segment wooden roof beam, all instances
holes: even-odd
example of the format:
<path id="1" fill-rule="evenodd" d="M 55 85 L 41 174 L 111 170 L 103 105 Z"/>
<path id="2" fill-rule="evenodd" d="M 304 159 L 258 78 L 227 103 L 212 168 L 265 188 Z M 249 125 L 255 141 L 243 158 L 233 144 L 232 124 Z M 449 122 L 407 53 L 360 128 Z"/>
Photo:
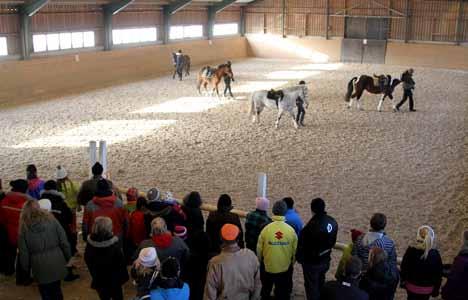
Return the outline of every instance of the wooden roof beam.
<path id="1" fill-rule="evenodd" d="M 26 3 L 22 5 L 21 9 L 23 13 L 30 17 L 31 17 L 34 15 L 41 9 L 50 1 L 48 0 L 36 0 L 31 2 L 26 4 Z"/>
<path id="2" fill-rule="evenodd" d="M 104 9 L 109 13 L 113 15 L 117 14 L 124 9 L 134 2 L 134 0 L 121 0 L 121 1 L 109 3 L 109 4 L 104 5 Z"/>

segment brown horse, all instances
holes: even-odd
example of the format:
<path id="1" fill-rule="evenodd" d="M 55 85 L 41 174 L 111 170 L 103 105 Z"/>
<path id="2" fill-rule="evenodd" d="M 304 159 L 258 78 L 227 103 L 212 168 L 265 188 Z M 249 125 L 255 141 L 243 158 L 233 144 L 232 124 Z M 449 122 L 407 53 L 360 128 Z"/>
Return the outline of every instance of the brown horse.
<path id="1" fill-rule="evenodd" d="M 392 79 L 390 75 L 385 76 L 383 75 L 373 77 L 383 78 L 387 82 L 383 85 L 383 89 L 378 85 L 374 85 L 374 78 L 370 76 L 366 75 L 361 75 L 359 78 L 355 77 L 350 80 L 348 84 L 348 88 L 345 97 L 345 101 L 349 103 L 347 108 L 351 108 L 354 97 L 357 101 L 357 106 L 360 111 L 361 109 L 360 98 L 365 90 L 373 94 L 382 94 L 377 109 L 379 111 L 381 111 L 384 99 L 388 96 L 393 102 L 393 96 L 392 94 L 395 88 L 401 81 L 398 79 Z"/>
<path id="2" fill-rule="evenodd" d="M 225 76 L 229 76 L 234 81 L 234 76 L 231 67 L 231 63 L 219 65 L 217 68 L 212 68 L 208 66 L 202 68 L 198 74 L 197 85 L 197 89 L 199 94 L 201 94 L 201 87 L 203 86 L 206 92 L 208 92 L 207 87 L 209 83 L 212 88 L 212 94 L 215 90 L 217 95 L 219 98 L 219 93 L 218 86 L 221 81 Z"/>

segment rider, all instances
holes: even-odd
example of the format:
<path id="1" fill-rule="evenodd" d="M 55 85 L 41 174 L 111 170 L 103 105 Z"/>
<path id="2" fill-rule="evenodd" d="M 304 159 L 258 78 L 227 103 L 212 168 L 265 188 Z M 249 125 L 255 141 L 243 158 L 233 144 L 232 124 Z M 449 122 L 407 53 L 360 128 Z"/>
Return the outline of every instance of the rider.
<path id="1" fill-rule="evenodd" d="M 305 117 L 304 101 L 305 99 L 300 98 L 302 97 L 297 97 L 296 101 L 296 105 L 298 109 L 296 119 L 296 121 L 299 125 L 304 126 L 304 115 Z M 304 88 L 304 96 L 306 96 L 307 86 L 306 88 L 305 81 L 301 80 L 298 84 Z"/>

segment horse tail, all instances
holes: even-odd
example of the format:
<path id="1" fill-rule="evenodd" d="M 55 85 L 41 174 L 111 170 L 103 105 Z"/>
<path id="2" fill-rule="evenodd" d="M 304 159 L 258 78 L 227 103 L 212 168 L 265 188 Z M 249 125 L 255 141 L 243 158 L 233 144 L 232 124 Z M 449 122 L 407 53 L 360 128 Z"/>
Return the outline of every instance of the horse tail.
<path id="1" fill-rule="evenodd" d="M 349 82 L 348 84 L 347 91 L 344 98 L 345 102 L 349 102 L 351 98 L 351 96 L 354 90 L 354 86 L 357 79 L 358 79 L 357 77 L 353 77 Z"/>

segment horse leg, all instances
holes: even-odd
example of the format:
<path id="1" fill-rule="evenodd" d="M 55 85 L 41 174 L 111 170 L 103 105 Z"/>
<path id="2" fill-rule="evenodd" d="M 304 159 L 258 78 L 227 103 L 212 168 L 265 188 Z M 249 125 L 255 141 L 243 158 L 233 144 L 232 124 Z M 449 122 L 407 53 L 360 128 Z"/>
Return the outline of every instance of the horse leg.
<path id="1" fill-rule="evenodd" d="M 377 109 L 380 113 L 382 110 L 383 103 L 386 96 L 385 94 L 383 95 L 382 95 L 377 108 Z"/>
<path id="2" fill-rule="evenodd" d="M 276 129 L 280 128 L 279 127 L 279 123 L 281 118 L 284 111 L 281 109 L 280 108 L 277 116 L 277 119 L 275 125 Z"/>
<path id="3" fill-rule="evenodd" d="M 357 97 L 357 108 L 360 112 L 361 111 L 363 110 L 361 106 L 361 100 L 362 92 L 358 94 Z"/>
<path id="4" fill-rule="evenodd" d="M 177 71 L 175 68 L 173 74 L 172 78 L 175 79 L 175 76 Z"/>
<path id="5" fill-rule="evenodd" d="M 298 129 L 299 127 L 299 125 L 295 117 L 293 110 L 289 110 L 289 113 L 292 118 L 295 129 Z"/>

